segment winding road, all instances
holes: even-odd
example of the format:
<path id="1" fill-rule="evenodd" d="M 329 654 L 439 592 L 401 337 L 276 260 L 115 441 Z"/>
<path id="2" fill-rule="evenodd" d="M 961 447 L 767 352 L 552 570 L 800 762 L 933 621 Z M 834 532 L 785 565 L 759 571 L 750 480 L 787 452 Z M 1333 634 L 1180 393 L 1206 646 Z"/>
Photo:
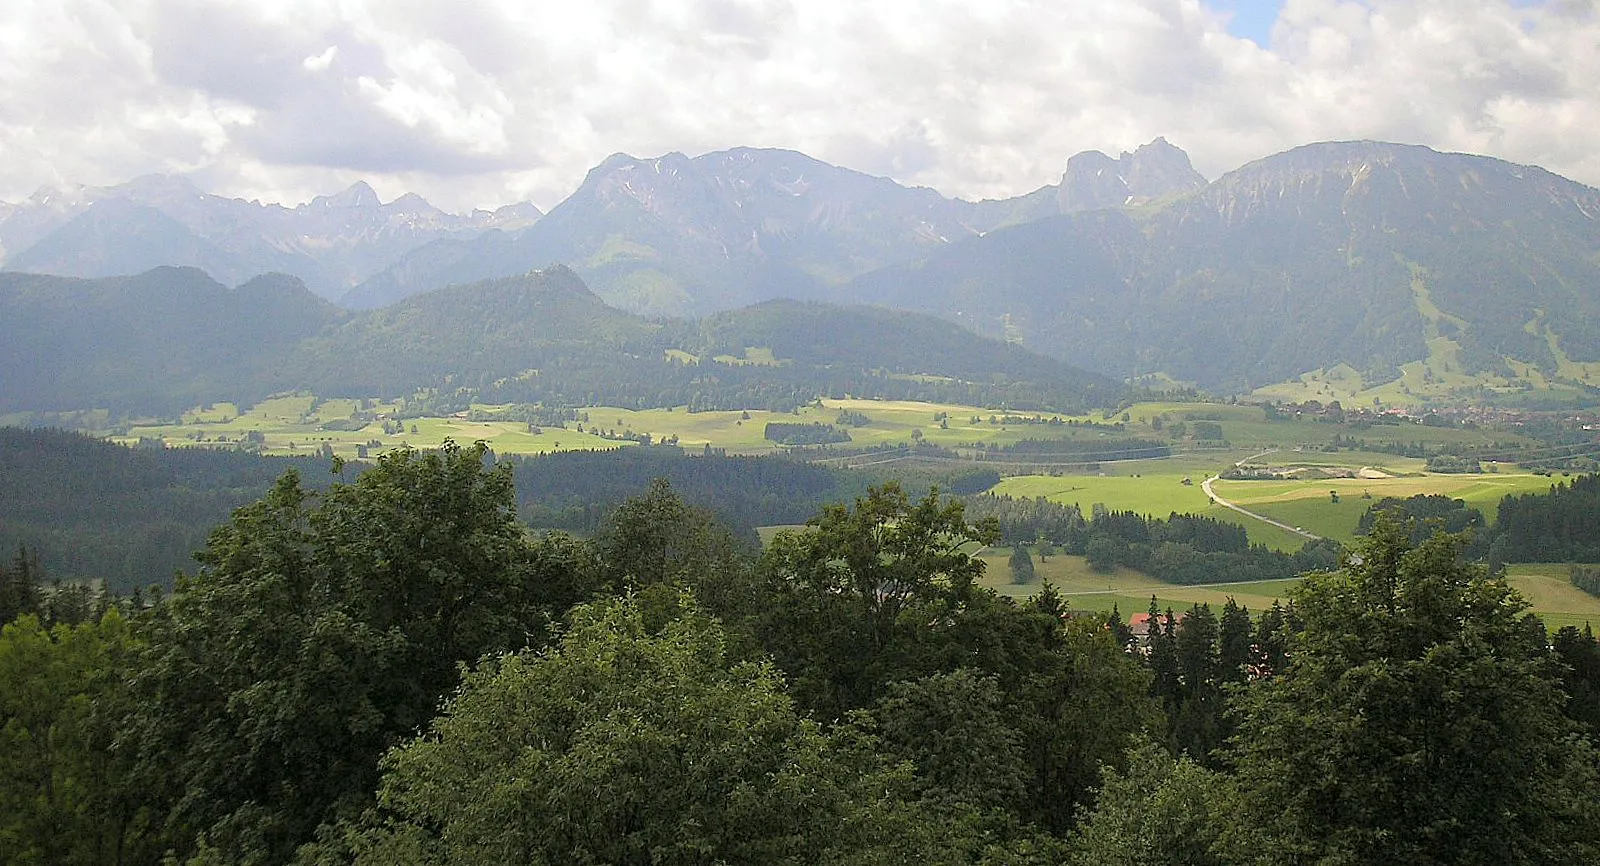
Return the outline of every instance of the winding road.
<path id="1" fill-rule="evenodd" d="M 1318 540 L 1323 537 L 1248 510 L 1217 495 L 1212 486 L 1219 476 L 1213 475 L 1201 482 L 1201 487 L 1211 502 L 1246 516 L 1310 540 Z M 1279 449 L 1270 449 L 1235 462 L 1236 467 L 1255 459 L 1277 451 Z"/>

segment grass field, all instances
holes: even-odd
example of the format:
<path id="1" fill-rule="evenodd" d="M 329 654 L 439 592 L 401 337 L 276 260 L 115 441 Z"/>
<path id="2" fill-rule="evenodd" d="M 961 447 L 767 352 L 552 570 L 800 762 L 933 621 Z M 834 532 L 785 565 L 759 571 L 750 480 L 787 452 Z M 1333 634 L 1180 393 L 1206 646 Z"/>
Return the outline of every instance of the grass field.
<path id="1" fill-rule="evenodd" d="M 1156 595 L 1158 607 L 1184 610 L 1197 603 L 1207 603 L 1218 610 L 1230 596 L 1256 614 L 1269 607 L 1274 599 L 1286 600 L 1289 588 L 1299 582 L 1295 580 L 1199 586 L 1179 586 L 1160 582 L 1144 574 L 1121 567 L 1108 574 L 1092 571 L 1082 556 L 1052 555 L 1043 563 L 1035 562 L 1036 580 L 1026 584 L 1012 584 L 1008 563 L 1010 548 L 987 548 L 977 555 L 987 566 L 982 583 L 1002 594 L 1021 598 L 1036 594 L 1047 580 L 1067 599 L 1073 609 L 1109 611 L 1115 606 L 1125 617 L 1147 609 L 1152 595 Z"/>
<path id="2" fill-rule="evenodd" d="M 1231 452 L 1220 460 L 1211 457 L 1201 465 L 1175 459 L 1168 461 L 1143 461 L 1115 466 L 1117 474 L 1042 476 L 1015 476 L 1002 479 L 992 492 L 1015 497 L 1041 497 L 1065 504 L 1077 504 L 1087 517 L 1094 503 L 1100 503 L 1114 511 L 1131 511 L 1164 519 L 1174 512 L 1196 514 L 1243 526 L 1253 543 L 1264 544 L 1275 550 L 1298 551 L 1306 541 L 1301 537 L 1211 503 L 1201 488 L 1202 479 L 1248 454 L 1239 451 L 1235 457 Z M 1182 484 L 1184 478 L 1190 478 L 1191 485 Z M 1184 463 L 1191 463 L 1189 471 L 1184 471 Z"/>
<path id="3" fill-rule="evenodd" d="M 1091 570 L 1083 557 L 1056 555 L 1035 564 L 1036 580 L 1026 584 L 1012 584 L 1008 563 L 1010 548 L 986 548 L 977 555 L 987 565 L 982 583 L 1009 597 L 1027 598 L 1040 591 L 1046 579 L 1056 587 L 1074 609 L 1108 612 L 1115 606 L 1124 617 L 1146 610 L 1153 593 L 1160 608 L 1182 611 L 1197 603 L 1208 603 L 1217 611 L 1230 597 L 1257 615 L 1275 601 L 1286 602 L 1298 579 L 1251 583 L 1181 586 L 1163 583 L 1136 571 L 1120 568 L 1107 575 Z M 1570 585 L 1567 564 L 1513 564 L 1508 567 L 1508 581 L 1530 602 L 1530 610 L 1540 616 L 1551 631 L 1566 625 L 1600 627 L 1600 599 Z"/>
<path id="4" fill-rule="evenodd" d="M 1407 497 L 1419 494 L 1440 494 L 1460 499 L 1483 512 L 1492 523 L 1499 502 L 1505 495 L 1547 491 L 1552 479 L 1534 474 L 1508 473 L 1487 474 L 1442 474 L 1376 479 L 1328 479 L 1301 481 L 1215 481 L 1214 488 L 1218 495 L 1245 508 L 1346 544 L 1353 542 L 1358 520 L 1368 507 L 1384 497 Z M 1332 491 L 1339 492 L 1339 502 L 1333 502 Z"/>
<path id="5" fill-rule="evenodd" d="M 1255 451 L 1328 443 L 1335 435 L 1356 436 L 1380 442 L 1487 442 L 1494 437 L 1483 431 L 1426 427 L 1411 424 L 1360 431 L 1307 420 L 1267 421 L 1260 407 L 1217 404 L 1143 403 L 1114 416 L 1037 416 L 1104 425 L 1128 419 L 1120 431 L 1078 424 L 1002 423 L 1003 413 L 978 407 L 917 402 L 852 399 L 828 400 L 792 413 L 755 410 L 689 413 L 684 407 L 641 411 L 591 406 L 583 435 L 572 429 L 529 433 L 524 423 L 494 421 L 470 423 L 463 418 L 406 419 L 402 433 L 385 434 L 378 422 L 355 430 L 343 430 L 358 411 L 381 418 L 399 407 L 372 400 L 319 399 L 307 393 L 270 398 L 248 409 L 224 402 L 195 408 L 173 423 L 139 425 L 125 431 L 125 438 L 158 438 L 174 445 L 224 445 L 256 437 L 267 453 L 289 453 L 325 445 L 341 456 L 354 457 L 362 444 L 377 452 L 398 446 L 433 447 L 448 436 L 463 442 L 483 437 L 502 453 L 543 453 L 555 450 L 614 448 L 625 443 L 590 435 L 591 429 L 616 434 L 650 434 L 655 441 L 675 437 L 680 446 L 696 448 L 708 445 L 738 454 L 772 453 L 783 448 L 763 437 L 768 422 L 833 424 L 845 410 L 866 416 L 867 424 L 848 428 L 851 448 L 908 444 L 916 440 L 953 449 L 1010 444 L 1026 439 L 1100 440 L 1127 437 L 1166 439 L 1176 424 L 1217 420 L 1235 450 L 1196 449 L 1195 443 L 1174 441 L 1174 456 L 1163 464 L 1179 477 L 1221 468 Z M 1405 471 L 1416 462 L 1382 454 L 1359 456 L 1364 463 Z M 1301 455 L 1307 461 L 1357 459 L 1351 454 L 1328 455 L 1308 450 Z M 768 357 L 757 351 L 740 360 L 747 364 L 771 363 Z M 1117 462 L 1117 475 L 1143 471 Z M 492 413 L 506 407 L 474 406 L 477 411 Z"/>
<path id="6" fill-rule="evenodd" d="M 159 438 L 173 445 L 217 445 L 242 442 L 249 434 L 261 437 L 264 452 L 289 453 L 326 444 L 341 456 L 354 457 L 360 445 L 376 442 L 373 452 L 400 446 L 435 447 L 447 437 L 463 443 L 483 438 L 501 453 L 543 453 L 555 450 L 614 448 L 628 443 L 589 434 L 591 429 L 617 434 L 650 434 L 655 441 L 676 437 L 681 447 L 696 448 L 709 445 L 738 454 L 773 453 L 784 448 L 764 438 L 767 423 L 834 423 L 844 409 L 867 415 L 867 425 L 849 428 L 851 447 L 910 444 L 916 439 L 947 447 L 1009 443 L 1028 438 L 1104 438 L 1107 432 L 1058 425 L 989 423 L 990 411 L 973 407 L 901 401 L 831 400 L 792 413 L 757 410 L 689 413 L 685 408 L 635 410 L 607 407 L 588 407 L 585 433 L 551 428 L 532 435 L 522 422 L 469 422 L 463 418 L 405 418 L 403 433 L 385 434 L 378 421 L 356 430 L 337 430 L 359 410 L 381 415 L 395 411 L 394 405 L 345 399 L 321 400 L 307 394 L 274 397 L 246 410 L 223 402 L 185 412 L 179 423 L 137 425 L 126 431 L 124 439 Z M 492 412 L 504 407 L 476 406 L 477 410 Z"/>
<path id="7" fill-rule="evenodd" d="M 1600 629 L 1600 598 L 1589 594 L 1572 585 L 1569 578 L 1569 566 L 1565 564 L 1515 564 L 1508 566 L 1507 572 L 1510 583 L 1529 600 L 1532 611 L 1540 615 L 1551 630 L 1570 625 L 1581 628 L 1587 623 Z"/>

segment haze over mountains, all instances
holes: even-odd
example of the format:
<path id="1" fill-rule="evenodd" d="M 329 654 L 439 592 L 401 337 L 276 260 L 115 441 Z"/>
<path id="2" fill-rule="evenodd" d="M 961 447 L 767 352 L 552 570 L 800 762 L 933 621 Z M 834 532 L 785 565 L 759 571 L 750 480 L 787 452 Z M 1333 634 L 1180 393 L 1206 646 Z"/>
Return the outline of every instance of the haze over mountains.
<path id="1" fill-rule="evenodd" d="M 524 228 L 543 215 L 533 204 L 521 204 L 459 216 L 445 213 L 412 194 L 384 204 L 365 182 L 291 208 L 207 194 L 182 177 L 151 175 L 118 186 L 43 189 L 25 202 L 0 205 L 0 264 L 7 270 L 90 278 L 136 274 L 163 265 L 199 267 L 230 286 L 267 272 L 293 274 L 319 295 L 333 299 L 413 249 L 441 237 L 474 236 L 485 231 Z"/>
<path id="2" fill-rule="evenodd" d="M 1600 362 L 1600 192 L 1534 167 L 1419 147 L 1369 142 L 1318 143 L 1261 159 L 1207 183 L 1179 148 L 1160 139 L 1115 159 L 1093 151 L 1070 158 L 1060 183 L 1009 200 L 968 202 L 830 165 L 791 151 L 738 148 L 691 158 L 676 153 L 649 160 L 614 154 L 593 169 L 575 193 L 542 217 L 529 205 L 452 218 L 411 195 L 383 205 L 365 185 L 291 209 L 207 196 L 181 180 L 148 178 L 118 187 L 0 207 L 4 268 L 94 277 L 172 263 L 196 266 L 232 285 L 269 269 L 297 275 L 315 293 L 355 309 L 380 307 L 448 285 L 519 274 L 557 262 L 567 265 L 607 304 L 646 315 L 703 316 L 778 298 L 876 304 L 929 313 L 1115 378 L 1158 372 L 1221 389 L 1252 387 L 1343 363 L 1383 381 L 1398 365 L 1434 355 L 1470 373 L 1529 363 L 1549 377 L 1577 377 L 1575 362 Z"/>

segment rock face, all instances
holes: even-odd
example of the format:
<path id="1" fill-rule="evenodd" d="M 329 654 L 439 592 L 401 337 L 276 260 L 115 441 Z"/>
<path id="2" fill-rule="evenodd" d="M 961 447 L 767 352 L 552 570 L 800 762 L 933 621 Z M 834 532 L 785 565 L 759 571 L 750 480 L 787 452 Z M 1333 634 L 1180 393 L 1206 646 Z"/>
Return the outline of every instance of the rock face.
<path id="1" fill-rule="evenodd" d="M 1192 166 L 1186 153 L 1160 137 L 1130 153 L 1124 152 L 1115 160 L 1098 151 L 1083 152 L 1069 159 L 1066 171 L 1057 189 L 1056 200 L 1059 214 L 1146 203 L 1191 192 L 1206 185 L 1206 180 Z"/>

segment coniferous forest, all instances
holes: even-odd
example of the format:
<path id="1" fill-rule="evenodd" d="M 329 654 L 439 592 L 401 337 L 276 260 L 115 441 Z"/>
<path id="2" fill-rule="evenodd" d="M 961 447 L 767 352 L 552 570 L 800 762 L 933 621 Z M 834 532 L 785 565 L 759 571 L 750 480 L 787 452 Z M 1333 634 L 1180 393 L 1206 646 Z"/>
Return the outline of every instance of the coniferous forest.
<path id="1" fill-rule="evenodd" d="M 393 451 L 360 475 L 315 487 L 293 469 L 211 532 L 194 567 L 169 592 L 61 597 L 24 553 L 0 574 L 0 767 L 0 846 L 15 863 L 1360 863 L 1572 864 L 1600 857 L 1599 650 L 1591 633 L 1562 628 L 1553 640 L 1509 586 L 1462 556 L 1462 538 L 1441 533 L 1417 542 L 1400 520 L 1380 516 L 1341 570 L 1312 573 L 1283 607 L 1149 610 L 1136 626 L 1122 616 L 1078 613 L 1054 590 L 1017 603 L 980 586 L 976 547 L 1001 539 L 1001 521 L 941 496 L 875 486 L 758 550 L 661 481 L 614 508 L 589 537 L 530 532 L 519 522 L 512 467 L 453 444 L 438 452 Z M 1232 549 L 1224 531 L 1174 518 L 1144 525 L 1161 543 Z"/>

